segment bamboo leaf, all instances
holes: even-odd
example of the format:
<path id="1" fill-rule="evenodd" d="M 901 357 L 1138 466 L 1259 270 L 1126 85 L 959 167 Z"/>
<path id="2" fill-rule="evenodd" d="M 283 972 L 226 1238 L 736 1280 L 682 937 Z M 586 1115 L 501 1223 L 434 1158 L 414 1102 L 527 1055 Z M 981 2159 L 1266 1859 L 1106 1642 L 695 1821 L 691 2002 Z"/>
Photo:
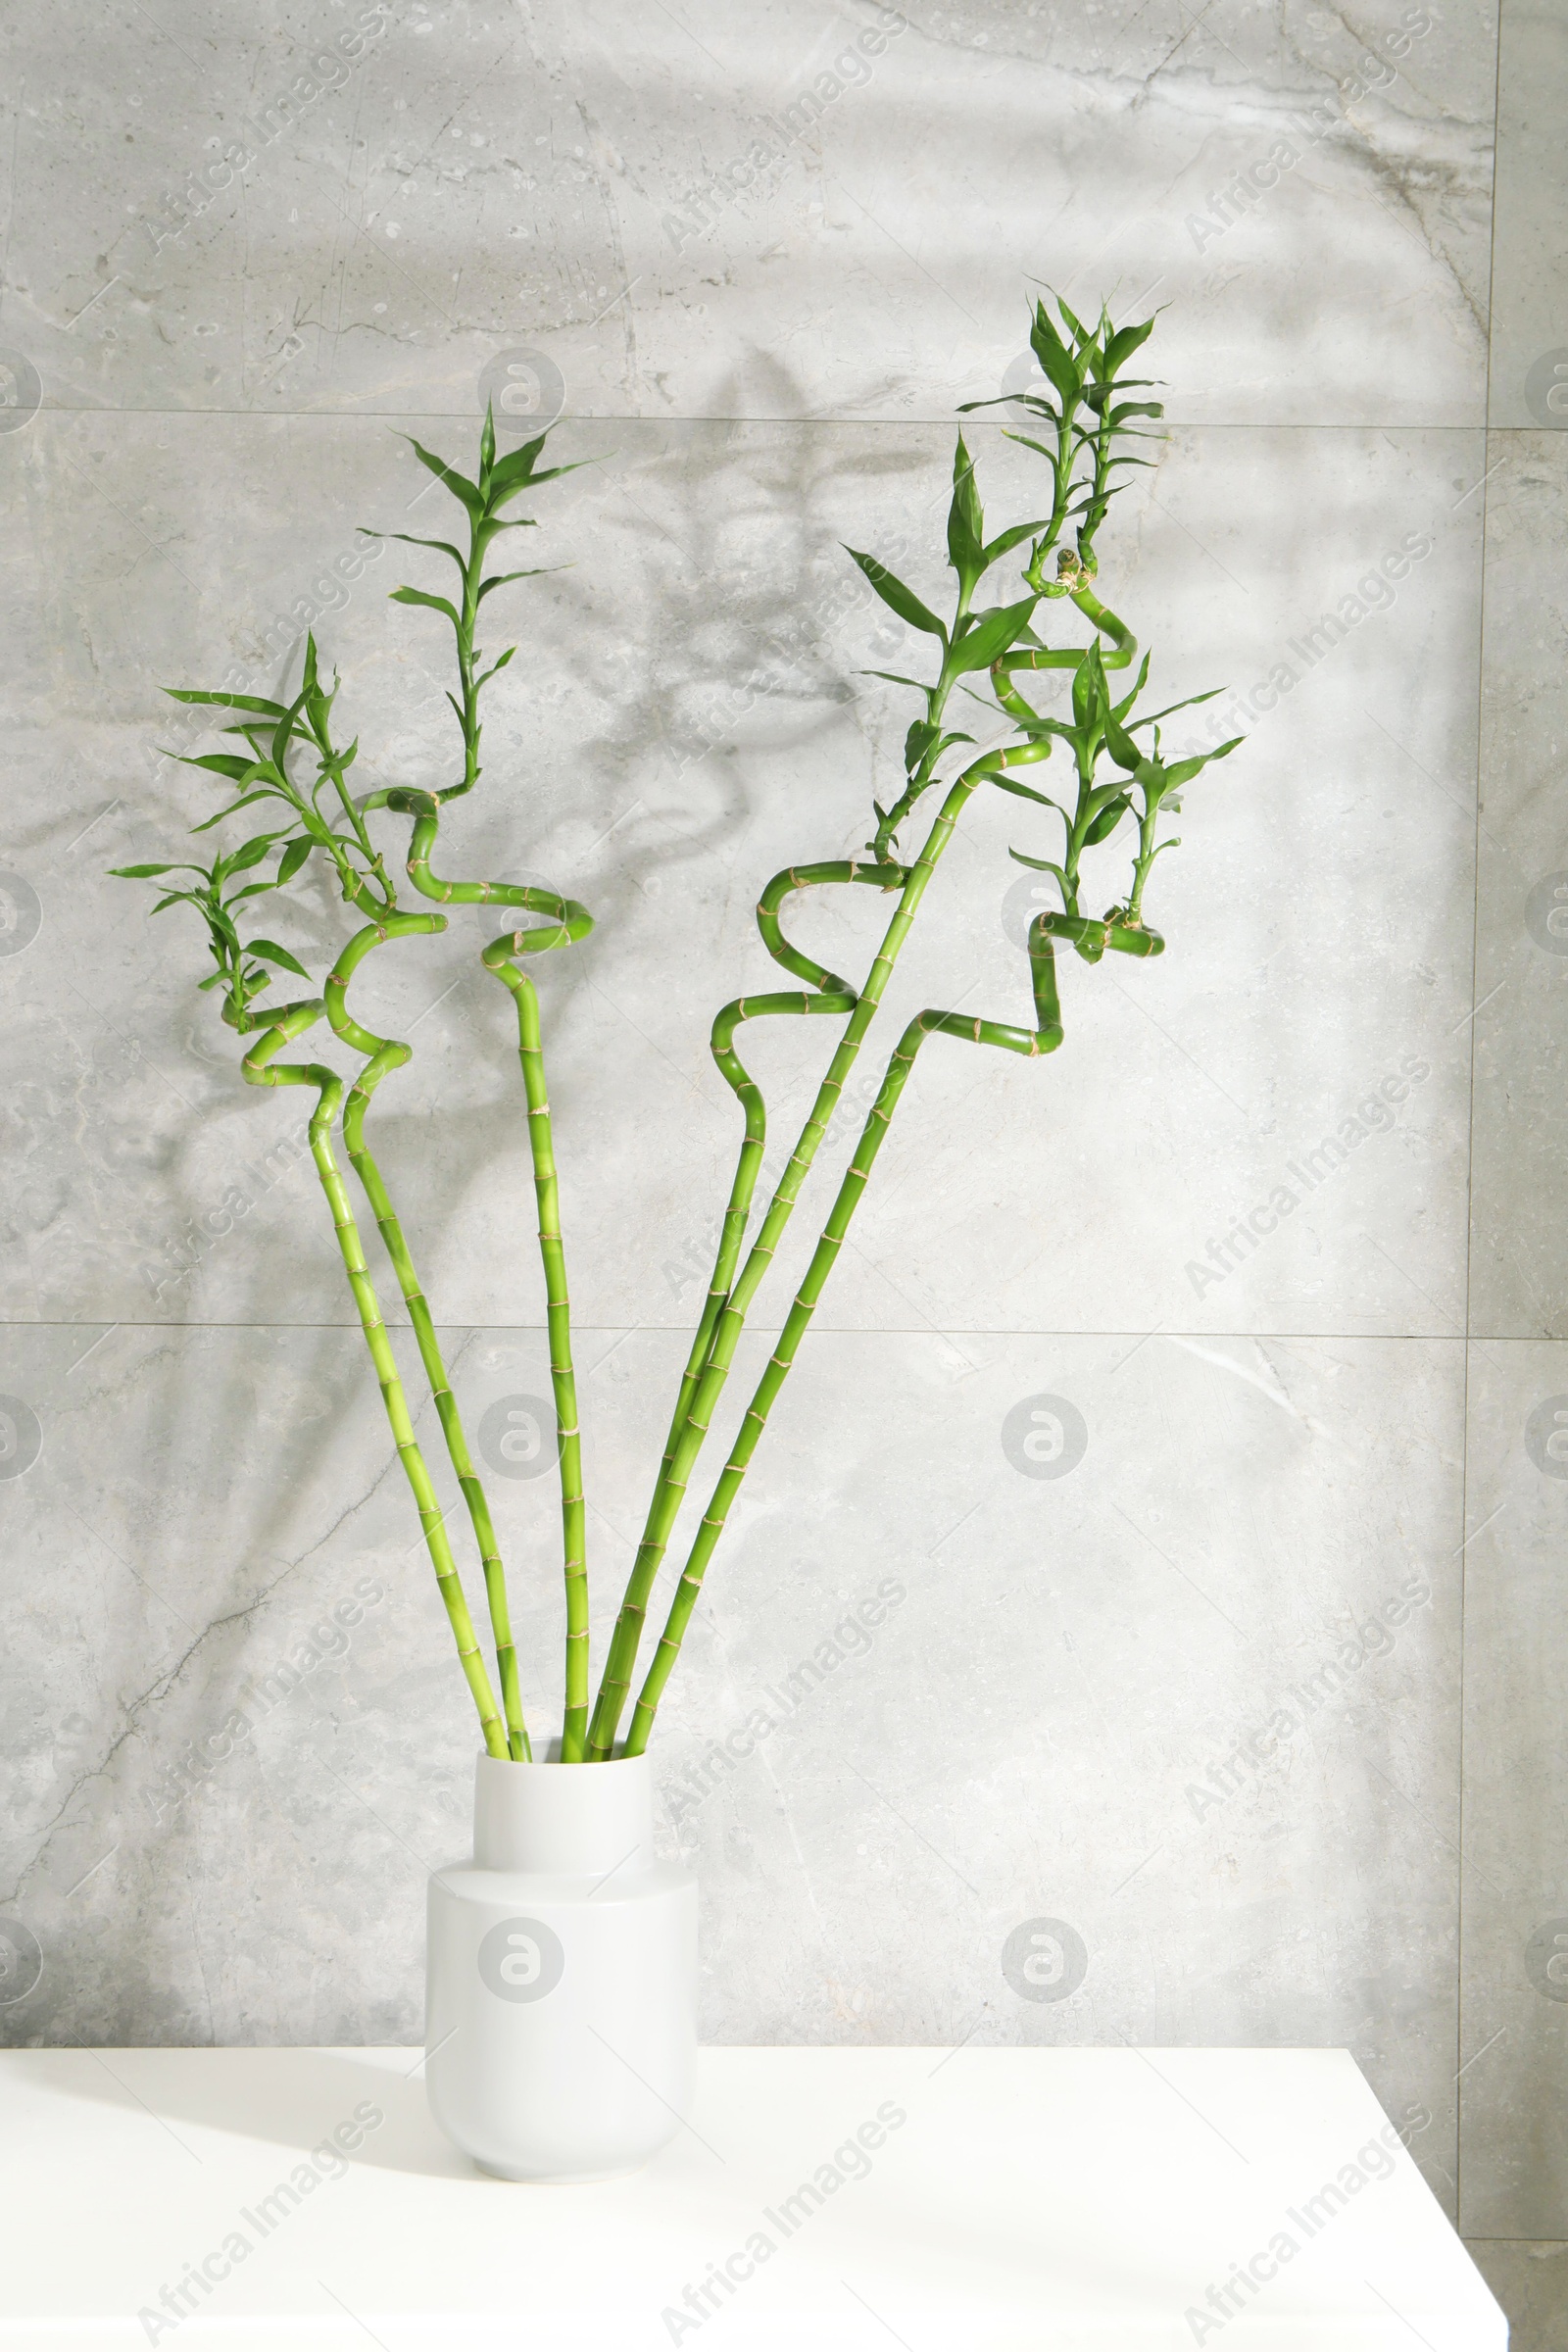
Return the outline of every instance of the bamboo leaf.
<path id="1" fill-rule="evenodd" d="M 1074 672 L 1072 687 L 1072 702 L 1075 724 L 1080 728 L 1090 727 L 1098 715 L 1108 708 L 1108 694 L 1098 643 L 1092 645 Z"/>
<path id="2" fill-rule="evenodd" d="M 490 507 L 492 513 L 527 488 L 540 487 L 585 466 L 597 463 L 598 459 L 590 458 L 536 471 L 521 479 L 508 483 L 497 489 L 496 478 L 502 471 L 502 466 L 495 469 L 490 488 Z M 501 527 L 516 527 L 512 524 L 505 524 Z M 511 461 L 502 461 L 504 466 Z"/>
<path id="3" fill-rule="evenodd" d="M 163 689 L 170 698 L 190 705 L 209 706 L 251 710 L 274 718 L 282 715 L 284 707 L 270 700 L 227 692 L 211 692 L 200 690 Z"/>
<path id="4" fill-rule="evenodd" d="M 276 881 L 280 886 L 290 881 L 307 860 L 316 845 L 309 836 L 300 836 L 288 842 L 282 854 L 277 870 Z"/>
<path id="5" fill-rule="evenodd" d="M 1092 331 L 1078 320 L 1059 295 L 1056 298 L 1059 311 L 1076 337 L 1080 348 L 1092 340 Z"/>
<path id="6" fill-rule="evenodd" d="M 1083 837 L 1086 846 L 1096 846 L 1107 839 L 1114 831 L 1131 805 L 1128 794 L 1117 792 L 1087 829 Z"/>
<path id="7" fill-rule="evenodd" d="M 915 771 L 921 760 L 939 739 L 940 727 L 929 720 L 917 719 L 911 723 L 906 734 L 904 753 L 906 769 L 910 775 Z"/>
<path id="8" fill-rule="evenodd" d="M 1108 377 L 1115 374 L 1124 362 L 1134 354 L 1151 335 L 1156 322 L 1154 316 L 1140 324 L 1127 326 L 1114 332 L 1105 344 L 1102 360 L 1103 374 Z"/>
<path id="9" fill-rule="evenodd" d="M 1185 708 L 1194 707 L 1214 698 L 1225 690 L 1217 688 L 1183 700 L 1158 711 L 1138 719 L 1135 723 L 1139 727 L 1151 725 Z"/>
<path id="10" fill-rule="evenodd" d="M 1112 715 L 1120 722 L 1146 685 L 1150 664 L 1150 655 L 1145 653 L 1137 677 L 1127 695 L 1110 706 Z M 1146 722 L 1140 721 L 1134 724 L 1141 724 Z"/>
<path id="11" fill-rule="evenodd" d="M 534 464 L 546 445 L 547 433 L 542 433 L 505 457 L 492 466 L 489 487 L 492 504 L 498 491 L 505 495 L 511 495 L 534 479 Z"/>
<path id="12" fill-rule="evenodd" d="M 1054 809 L 1065 818 L 1065 812 L 1053 798 L 999 771 L 991 776 L 991 781 L 999 788 L 1013 795 Z"/>
<path id="13" fill-rule="evenodd" d="M 946 646 L 949 637 L 945 626 L 914 594 L 886 567 L 870 555 L 845 545 L 846 550 L 860 568 L 881 600 L 908 624 L 923 632 L 937 636 Z"/>
<path id="14" fill-rule="evenodd" d="M 1042 299 L 1037 304 L 1030 334 L 1030 344 L 1044 372 L 1064 403 L 1075 402 L 1081 387 L 1081 375 L 1079 368 L 1067 350 L 1048 313 L 1045 303 Z M 1076 330 L 1077 324 L 1063 303 L 1062 314 Z"/>
<path id="15" fill-rule="evenodd" d="M 274 789 L 262 789 L 246 795 L 202 822 L 190 829 L 194 835 L 214 827 L 238 810 L 259 801 L 285 797 Z"/>
<path id="16" fill-rule="evenodd" d="M 108 869 L 110 874 L 118 878 L 143 879 L 157 877 L 176 870 L 205 871 L 198 866 L 188 864 L 182 865 L 172 863 L 139 863 L 121 868 Z"/>
<path id="17" fill-rule="evenodd" d="M 1030 857 L 1010 848 L 1008 854 L 1011 858 L 1030 869 L 1054 874 L 1061 885 L 1065 898 L 1068 886 L 1062 868 L 1053 861 Z"/>
<path id="18" fill-rule="evenodd" d="M 387 533 L 366 530 L 361 526 L 364 534 L 379 539 L 389 539 L 441 552 L 449 556 L 462 571 L 466 568 L 466 560 L 461 553 L 452 543 L 399 532 Z"/>
<path id="19" fill-rule="evenodd" d="M 483 515 L 485 503 L 477 487 L 446 463 L 425 449 L 410 436 L 405 435 L 421 463 L 457 497 L 476 521 Z"/>
<path id="20" fill-rule="evenodd" d="M 1050 516 L 1020 523 L 1005 530 L 982 549 L 983 565 L 987 568 L 1018 545 L 1049 526 Z"/>
<path id="21" fill-rule="evenodd" d="M 500 575 L 491 575 L 480 584 L 475 606 L 481 605 L 487 595 L 496 588 L 524 577 L 541 576 L 548 572 L 561 569 L 566 566 L 546 566 L 520 569 Z"/>
<path id="22" fill-rule="evenodd" d="M 876 676 L 887 681 L 909 687 L 923 694 L 930 691 L 925 683 L 897 673 L 892 673 L 876 669 L 865 669 L 857 674 Z"/>
<path id="23" fill-rule="evenodd" d="M 1114 714 L 1107 710 L 1104 723 L 1105 742 L 1112 758 L 1118 766 L 1130 773 L 1138 768 L 1144 757 L 1134 738 L 1122 728 Z"/>
<path id="24" fill-rule="evenodd" d="M 295 730 L 297 720 L 306 699 L 303 693 L 280 715 L 271 737 L 271 761 L 280 773 Z"/>
<path id="25" fill-rule="evenodd" d="M 244 952 L 249 955 L 264 958 L 308 980 L 311 976 L 305 966 L 287 950 L 269 940 L 257 938 L 247 943 Z"/>
<path id="26" fill-rule="evenodd" d="M 1039 600 L 1031 595 L 1012 604 L 992 609 L 974 617 L 973 624 L 952 648 L 956 668 L 961 673 L 987 668 L 1011 645 L 1028 622 Z"/>
<path id="27" fill-rule="evenodd" d="M 950 563 L 966 588 L 979 578 L 982 569 L 983 514 L 974 479 L 974 461 L 970 458 L 960 431 L 956 437 L 954 461 L 954 488 L 946 528 Z"/>
<path id="28" fill-rule="evenodd" d="M 242 783 L 250 781 L 259 763 L 253 760 L 247 760 L 234 754 L 211 753 L 199 756 L 178 756 L 182 763 L 220 775 L 233 782 Z"/>
<path id="29" fill-rule="evenodd" d="M 461 626 L 458 612 L 450 600 L 405 585 L 390 592 L 389 600 L 410 606 L 428 608 L 444 615 L 456 629 Z"/>
<path id="30" fill-rule="evenodd" d="M 1177 789 L 1212 761 L 1226 757 L 1246 740 L 1242 735 L 1229 740 L 1209 753 L 1178 761 L 1165 770 L 1165 787 L 1167 791 Z"/>
<path id="31" fill-rule="evenodd" d="M 215 872 L 226 879 L 229 875 L 246 870 L 260 862 L 273 844 L 282 837 L 280 832 L 275 831 L 255 837 L 230 856 L 220 860 Z"/>

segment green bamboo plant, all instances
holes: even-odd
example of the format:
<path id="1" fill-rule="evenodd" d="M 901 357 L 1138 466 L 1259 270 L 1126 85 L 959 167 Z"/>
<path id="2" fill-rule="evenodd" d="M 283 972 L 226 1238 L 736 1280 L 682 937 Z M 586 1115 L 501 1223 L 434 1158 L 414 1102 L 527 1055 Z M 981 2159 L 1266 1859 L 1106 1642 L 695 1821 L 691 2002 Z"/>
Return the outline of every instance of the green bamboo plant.
<path id="1" fill-rule="evenodd" d="M 534 886 L 441 879 L 433 869 L 444 809 L 480 781 L 481 693 L 516 649 L 488 662 L 475 640 L 482 606 L 493 592 L 537 571 L 487 569 L 494 541 L 535 518 L 504 512 L 574 467 L 542 465 L 546 434 L 500 458 L 488 416 L 472 480 L 416 442 L 411 446 L 463 511 L 467 543 L 387 534 L 445 556 L 458 573 L 454 598 L 400 585 L 392 600 L 440 614 L 455 635 L 462 770 L 456 782 L 353 791 L 357 740 L 341 745 L 313 637 L 294 700 L 174 688 L 174 700 L 222 711 L 244 748 L 186 757 L 233 794 L 197 833 L 259 807 L 269 827 L 209 863 L 138 864 L 113 870 L 165 886 L 153 911 L 188 904 L 204 918 L 223 1020 L 248 1044 L 240 1067 L 248 1084 L 314 1088 L 308 1136 L 356 1307 L 489 1755 L 530 1760 L 501 1548 L 409 1245 L 366 1134 L 376 1089 L 412 1057 L 409 1044 L 372 1033 L 349 1008 L 350 984 L 369 956 L 389 944 L 445 930 L 447 915 L 400 906 L 384 820 L 409 820 L 402 865 L 416 896 L 442 907 L 479 903 L 536 918 L 490 941 L 479 960 L 514 998 L 546 1300 L 559 1461 L 565 1632 L 561 1761 L 573 1764 L 643 1752 L 715 1546 L 837 1257 L 923 1043 L 934 1034 L 1037 1058 L 1062 1043 L 1054 943 L 1093 965 L 1107 952 L 1153 956 L 1164 943 L 1144 919 L 1144 894 L 1181 787 L 1241 739 L 1172 762 L 1161 758 L 1159 721 L 1208 695 L 1134 715 L 1150 670 L 1146 654 L 1128 692 L 1114 694 L 1107 673 L 1130 668 L 1138 650 L 1129 627 L 1098 595 L 1097 536 L 1159 404 L 1125 369 L 1155 322 L 1118 326 L 1038 301 L 1030 329 L 1045 387 L 1016 396 L 1035 430 L 1007 435 L 1047 461 L 1045 512 L 987 536 L 974 462 L 958 433 L 947 528 L 953 610 L 942 618 L 869 553 L 846 550 L 894 615 L 933 644 L 928 679 L 874 672 L 920 698 L 905 743 L 904 788 L 875 817 L 865 856 L 790 866 L 760 892 L 756 922 L 768 956 L 804 987 L 733 999 L 714 1017 L 710 1051 L 743 1114 L 743 1130 L 710 1283 L 676 1396 L 633 1564 L 594 1693 L 582 1467 L 567 1289 L 538 999 L 526 960 L 583 939 L 593 920 L 578 903 Z M 632 1702 L 649 1609 L 745 1328 L 933 877 L 968 801 L 993 786 L 1048 812 L 1060 831 L 1054 858 L 1012 849 L 1016 861 L 1054 877 L 1063 903 L 1033 917 L 1025 944 L 1033 1016 L 1023 1025 L 927 1007 L 907 1023 L 895 1046 L 788 1314 L 691 1536 L 657 1643 Z M 340 1138 L 403 1299 L 479 1562 L 495 1664 L 493 1680 L 390 1340 L 334 1144 Z M 766 1102 L 736 1050 L 744 1023 L 773 1015 L 834 1019 L 844 1024 L 810 1109 L 760 1216 L 753 1214 L 767 1136 Z M 316 986 L 294 952 L 266 937 L 243 938 L 253 899 L 288 886 L 315 860 L 357 921 L 317 992 L 281 1005 L 259 1003 L 281 971 Z M 780 918 L 796 892 L 839 883 L 875 889 L 896 902 L 870 968 L 858 986 L 830 972 L 788 940 Z M 1135 838 L 1126 892 L 1100 915 L 1082 910 L 1083 861 L 1130 820 Z M 279 1058 L 321 1022 L 358 1062 L 348 1078 L 327 1061 Z M 1028 701 L 1019 680 L 1056 668 L 1072 673 L 1068 708 L 1050 715 Z M 1071 779 L 1057 798 L 1020 776 L 1061 743 Z M 1087 643 L 1048 643 L 1045 621 L 1068 607 L 1089 626 Z M 1021 594 L 980 606 L 981 584 L 1011 556 Z M 935 792 L 938 811 L 910 859 L 900 845 L 918 806 Z M 948 723 L 958 692 L 978 707 L 992 742 Z"/>

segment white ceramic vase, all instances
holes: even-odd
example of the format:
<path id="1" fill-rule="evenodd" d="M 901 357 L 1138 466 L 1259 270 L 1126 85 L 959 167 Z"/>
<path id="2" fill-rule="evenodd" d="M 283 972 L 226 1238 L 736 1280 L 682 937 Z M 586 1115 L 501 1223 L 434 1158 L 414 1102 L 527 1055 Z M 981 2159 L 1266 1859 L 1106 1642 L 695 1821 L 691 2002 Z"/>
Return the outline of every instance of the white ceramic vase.
<path id="1" fill-rule="evenodd" d="M 697 1884 L 685 1868 L 656 1860 L 652 1841 L 652 1783 L 646 1755 L 587 1765 L 520 1764 L 482 1755 L 477 1759 L 473 1858 L 433 1872 L 428 1888 L 426 2080 L 431 2109 L 446 2134 L 487 2172 L 514 2180 L 586 2181 L 635 2170 L 674 2135 L 691 2110 L 696 2061 Z"/>

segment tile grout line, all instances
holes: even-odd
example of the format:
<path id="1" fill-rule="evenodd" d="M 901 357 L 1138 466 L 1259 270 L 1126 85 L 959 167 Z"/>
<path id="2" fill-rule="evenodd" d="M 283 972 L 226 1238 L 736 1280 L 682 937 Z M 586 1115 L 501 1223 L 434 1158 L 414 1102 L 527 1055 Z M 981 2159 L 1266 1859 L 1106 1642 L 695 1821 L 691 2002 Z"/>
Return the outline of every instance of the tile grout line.
<path id="1" fill-rule="evenodd" d="M 389 424 L 420 418 L 433 423 L 471 425 L 478 411 L 429 409 L 415 402 L 385 410 L 316 408 L 300 410 L 241 408 L 75 407 L 43 403 L 34 415 L 50 418 L 137 418 L 187 423 L 204 418 L 267 421 Z M 956 410 L 901 417 L 828 415 L 756 416 L 711 412 L 683 415 L 625 412 L 562 412 L 557 424 L 590 426 L 623 425 L 657 427 L 699 424 L 826 430 L 952 429 Z M 1484 398 L 1481 417 L 1446 420 L 1366 417 L 1361 419 L 1302 418 L 1285 420 L 1166 417 L 1171 432 L 1200 432 L 1472 434 L 1478 429 L 1525 435 L 1535 426 L 1490 426 Z"/>
<path id="2" fill-rule="evenodd" d="M 1466 1182 L 1465 1337 L 1461 1394 L 1460 1542 L 1466 1544 L 1470 1455 L 1470 1367 L 1473 1337 L 1475 1113 L 1481 898 L 1482 821 L 1485 777 L 1486 638 L 1492 434 L 1493 334 L 1497 258 L 1497 199 L 1504 5 L 1499 4 L 1496 21 L 1494 106 L 1493 167 L 1480 530 L 1476 705 L 1476 815 L 1473 855 L 1472 963 Z M 1464 2093 L 1458 2089 L 1465 2019 L 1464 1934 L 1466 1889 L 1465 1841 L 1468 1556 L 1461 1550 L 1459 1562 L 1459 1625 L 1457 1705 L 1457 1837 L 1455 1948 L 1455 2055 L 1454 2227 L 1463 2231 L 1464 2133 Z"/>

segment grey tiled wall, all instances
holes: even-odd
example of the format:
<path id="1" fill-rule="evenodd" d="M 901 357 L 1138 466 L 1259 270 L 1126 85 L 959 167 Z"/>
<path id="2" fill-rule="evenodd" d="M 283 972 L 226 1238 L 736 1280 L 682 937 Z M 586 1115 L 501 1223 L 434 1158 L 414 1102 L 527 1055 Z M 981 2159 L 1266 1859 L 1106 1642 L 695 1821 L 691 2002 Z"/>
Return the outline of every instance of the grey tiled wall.
<path id="1" fill-rule="evenodd" d="M 1046 1066 L 929 1049 L 711 1581 L 662 1724 L 665 1835 L 702 1869 L 711 2037 L 1345 2042 L 1392 2109 L 1429 2112 L 1414 2147 L 1536 2343 L 1563 2341 L 1568 2010 L 1550 1963 L 1568 1919 L 1558 1592 L 1568 1484 L 1547 1445 L 1568 1380 L 1563 939 L 1550 921 L 1568 854 L 1562 776 L 1568 369 L 1556 153 L 1565 63 L 1559 15 L 1479 7 L 1093 6 L 420 6 L 170 4 L 8 20 L 6 261 L 0 311 L 6 924 L 0 939 L 4 1473 L 6 2039 L 295 2041 L 416 2036 L 423 1869 L 462 1844 L 472 1732 L 288 1098 L 244 1089 L 188 934 L 103 869 L 155 854 L 213 804 L 171 760 L 166 682 L 294 678 L 307 618 L 337 664 L 366 781 L 421 780 L 450 756 L 438 624 L 385 604 L 401 566 L 355 528 L 425 529 L 438 500 L 398 432 L 471 451 L 483 381 L 561 383 L 563 448 L 597 461 L 540 501 L 537 563 L 573 566 L 508 593 L 522 653 L 494 688 L 481 794 L 449 830 L 466 867 L 544 879 L 592 906 L 595 936 L 541 970 L 587 1427 L 598 1642 L 628 1557 L 737 1128 L 705 1044 L 715 1005 L 773 975 L 750 926 L 758 885 L 782 863 L 850 853 L 899 770 L 906 700 L 865 674 L 909 655 L 841 547 L 891 548 L 934 595 L 955 405 L 1016 381 L 1026 280 L 1165 311 L 1154 345 L 1171 429 L 1102 539 L 1102 567 L 1168 695 L 1228 686 L 1247 745 L 1194 787 L 1152 908 L 1171 945 L 1158 963 L 1064 973 L 1067 1046 Z M 382 962 L 372 1014 L 417 1047 L 375 1117 L 469 1418 L 549 1381 L 506 1004 L 475 967 L 479 916 Z M 889 1006 L 1023 1010 L 1007 847 L 1043 847 L 1019 802 L 966 817 Z M 495 1479 L 534 1714 L 547 1717 L 558 1639 L 549 1480 Z M 702 1760 L 881 1586 L 900 1596 L 747 1759 L 694 1798 Z M 1060 1999 L 1021 1998 L 1002 1948 L 1030 1918 L 1067 1922 L 1086 1956 Z M 1069 1475 L 1025 1476 L 1007 1415 L 1038 1396 L 1067 1399 L 1086 1436 Z M 823 1030 L 760 1043 L 779 1136 L 809 1100 Z M 995 511 L 1024 512 L 1033 461 L 983 420 L 971 436 Z M 802 918 L 831 961 L 867 953 L 878 902 Z M 1215 1244 L 1285 1184 L 1296 1206 L 1242 1263 Z M 1359 1124 L 1354 1152 L 1309 1187 L 1287 1171 Z M 1356 592 L 1383 558 L 1417 547 L 1395 588 Z M 1299 649 L 1326 610 L 1348 624 L 1320 660 Z"/>

